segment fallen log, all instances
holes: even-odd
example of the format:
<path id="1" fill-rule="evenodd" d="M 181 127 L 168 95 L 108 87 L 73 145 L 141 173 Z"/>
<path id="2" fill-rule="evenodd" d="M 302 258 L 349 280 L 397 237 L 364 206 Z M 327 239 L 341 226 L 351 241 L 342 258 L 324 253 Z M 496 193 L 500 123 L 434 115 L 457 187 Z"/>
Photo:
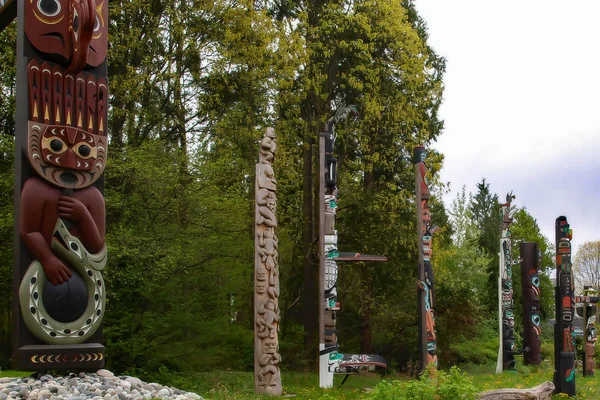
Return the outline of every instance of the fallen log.
<path id="1" fill-rule="evenodd" d="M 480 400 L 550 400 L 555 388 L 554 383 L 547 381 L 537 386 L 529 389 L 516 389 L 512 388 L 508 389 L 498 389 L 479 393 L 477 399 Z"/>

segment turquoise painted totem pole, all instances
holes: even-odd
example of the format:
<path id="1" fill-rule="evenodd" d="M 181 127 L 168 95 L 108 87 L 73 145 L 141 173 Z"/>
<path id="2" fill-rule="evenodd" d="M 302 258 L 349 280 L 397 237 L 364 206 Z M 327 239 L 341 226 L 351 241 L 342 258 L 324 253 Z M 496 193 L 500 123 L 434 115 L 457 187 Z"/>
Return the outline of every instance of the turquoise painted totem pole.
<path id="1" fill-rule="evenodd" d="M 513 295 L 512 266 L 512 249 L 510 225 L 512 223 L 511 206 L 511 202 L 516 197 L 509 193 L 506 197 L 506 202 L 500 205 L 500 216 L 501 222 L 500 226 L 501 234 L 500 240 L 499 267 L 499 307 L 500 343 L 496 373 L 500 373 L 504 370 L 515 370 L 515 360 L 514 355 L 516 354 L 514 332 L 514 313 L 513 308 L 514 304 Z"/>
<path id="2" fill-rule="evenodd" d="M 333 387 L 334 374 L 346 374 L 342 385 L 351 374 L 359 374 L 365 372 L 384 372 L 387 365 L 385 359 L 381 356 L 369 354 L 340 354 L 336 327 L 337 321 L 337 313 L 341 307 L 338 299 L 337 284 L 339 268 L 338 262 L 351 261 L 387 261 L 387 257 L 338 251 L 338 233 L 335 227 L 335 217 L 338 209 L 339 193 L 337 187 L 337 160 L 334 156 L 335 140 L 332 120 L 326 124 L 325 131 L 319 136 L 319 202 L 320 206 L 319 215 L 319 246 L 320 250 L 319 281 L 319 386 L 323 388 L 329 388 Z"/>

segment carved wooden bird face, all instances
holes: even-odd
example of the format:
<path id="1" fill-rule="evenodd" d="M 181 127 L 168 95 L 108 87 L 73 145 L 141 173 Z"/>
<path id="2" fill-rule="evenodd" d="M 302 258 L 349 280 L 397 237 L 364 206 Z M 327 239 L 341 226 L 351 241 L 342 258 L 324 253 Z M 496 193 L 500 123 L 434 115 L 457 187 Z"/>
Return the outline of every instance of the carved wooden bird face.
<path id="1" fill-rule="evenodd" d="M 68 64 L 67 71 L 75 73 L 84 69 L 86 64 L 95 67 L 103 63 L 106 57 L 108 33 L 107 21 L 108 17 L 108 0 L 25 0 L 25 30 L 27 37 L 33 46 L 40 52 L 57 56 L 62 64 Z"/>

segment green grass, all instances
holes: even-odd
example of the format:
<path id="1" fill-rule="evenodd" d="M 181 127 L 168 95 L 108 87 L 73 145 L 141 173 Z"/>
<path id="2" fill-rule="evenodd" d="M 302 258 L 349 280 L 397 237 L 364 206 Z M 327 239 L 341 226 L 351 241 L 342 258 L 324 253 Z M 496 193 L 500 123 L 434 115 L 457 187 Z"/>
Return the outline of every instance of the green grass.
<path id="1" fill-rule="evenodd" d="M 181 373 L 153 377 L 161 383 L 197 393 L 208 399 L 222 400 L 263 399 L 269 397 L 254 395 L 254 373 L 247 372 L 215 371 L 215 372 L 181 374 Z M 318 388 L 318 373 L 282 372 L 282 378 L 283 394 L 295 394 L 297 400 L 312 399 L 363 399 L 365 394 L 365 388 L 372 388 L 382 380 L 379 375 L 365 376 L 350 376 L 344 386 L 340 388 L 343 376 L 339 375 L 334 376 L 334 389 L 326 390 Z"/>
<path id="2" fill-rule="evenodd" d="M 495 365 L 477 366 L 471 365 L 462 369 L 469 374 L 473 379 L 474 384 L 482 391 L 504 388 L 530 388 L 538 385 L 546 381 L 553 381 L 554 365 L 552 360 L 545 360 L 540 367 L 532 366 L 517 365 L 518 372 L 506 372 L 496 375 L 495 372 Z M 596 380 L 592 377 L 582 377 L 581 368 L 578 367 L 576 378 L 576 387 L 577 395 L 571 399 L 600 399 L 600 380 Z M 560 399 L 568 396 L 564 395 L 554 395 L 551 399 Z"/>
<path id="3" fill-rule="evenodd" d="M 215 371 L 202 373 L 174 373 L 158 374 L 143 379 L 197 393 L 206 399 L 223 400 L 242 400 L 265 399 L 269 397 L 254 395 L 254 376 L 252 372 Z M 281 374 L 284 394 L 295 394 L 297 400 L 337 400 L 370 399 L 368 389 L 374 387 L 384 379 L 388 381 L 398 380 L 402 381 L 410 379 L 402 375 L 387 376 L 383 378 L 376 375 L 368 376 L 350 376 L 343 387 L 339 387 L 344 376 L 336 374 L 333 389 L 327 390 L 318 388 L 318 373 L 285 372 Z M 518 372 L 506 372 L 498 375 L 494 374 L 495 366 L 489 365 L 469 365 L 462 368 L 472 379 L 475 386 L 481 391 L 503 388 L 530 388 L 538 385 L 545 381 L 552 381 L 553 371 L 553 363 L 546 361 L 539 367 L 518 365 Z M 600 380 L 592 377 L 584 378 L 579 372 L 576 378 L 577 396 L 572 399 L 600 399 Z M 0 377 L 24 377 L 30 375 L 30 372 L 4 370 L 0 372 Z M 552 399 L 560 399 L 567 396 L 554 395 Z"/>
<path id="4" fill-rule="evenodd" d="M 6 370 L 0 370 L 0 377 L 10 377 L 21 378 L 29 376 L 33 373 L 31 372 L 20 371 Z"/>

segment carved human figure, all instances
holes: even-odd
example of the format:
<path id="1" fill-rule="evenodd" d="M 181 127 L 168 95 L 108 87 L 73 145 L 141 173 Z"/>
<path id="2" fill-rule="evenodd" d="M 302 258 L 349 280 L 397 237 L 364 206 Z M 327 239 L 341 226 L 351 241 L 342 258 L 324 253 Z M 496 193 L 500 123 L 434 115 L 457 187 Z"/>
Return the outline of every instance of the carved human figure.
<path id="1" fill-rule="evenodd" d="M 268 189 L 274 191 L 276 190 L 276 180 L 274 174 L 273 168 L 271 164 L 259 164 L 257 171 L 257 179 L 258 187 L 262 189 Z"/>
<path id="2" fill-rule="evenodd" d="M 277 323 L 279 322 L 279 314 L 274 303 L 272 299 L 268 299 L 267 301 L 262 301 L 258 308 L 259 317 L 256 322 L 258 327 L 258 336 L 262 338 L 269 337 L 274 338 L 278 327 Z"/>
<path id="3" fill-rule="evenodd" d="M 259 153 L 259 162 L 262 164 L 271 164 L 274 158 L 274 154 L 276 149 L 275 133 L 273 128 L 268 128 L 265 135 L 261 141 Z"/>
<path id="4" fill-rule="evenodd" d="M 259 358 L 259 362 L 260 368 L 258 372 L 258 382 L 259 386 L 277 386 L 279 383 L 279 372 L 278 365 L 281 361 L 281 357 L 277 352 L 277 343 L 275 339 L 269 338 L 268 337 L 263 340 L 262 353 Z M 270 374 L 270 378 L 266 376 Z"/>
<path id="5" fill-rule="evenodd" d="M 21 195 L 21 223 L 20 231 L 21 237 L 37 260 L 41 263 L 47 278 L 53 285 L 62 284 L 70 279 L 72 272 L 67 263 L 51 251 L 50 245 L 54 239 L 53 234 L 57 219 L 61 218 L 71 222 L 70 232 L 81 240 L 87 252 L 98 253 L 103 249 L 105 240 L 105 210 L 103 197 L 97 188 L 93 186 L 72 192 L 72 196 L 64 195 L 60 189 L 53 186 L 34 176 L 25 182 Z"/>
<path id="6" fill-rule="evenodd" d="M 261 257 L 262 262 L 263 262 L 268 270 L 273 272 L 276 267 L 275 256 L 276 258 L 278 242 L 277 244 L 277 238 L 272 227 L 269 227 L 263 231 L 259 232 L 258 241 L 259 246 L 258 251 Z"/>
<path id="7" fill-rule="evenodd" d="M 257 193 L 256 199 L 256 203 L 258 206 L 259 218 L 258 216 L 257 224 L 264 224 L 269 227 L 277 227 L 276 208 L 276 195 L 274 191 L 263 188 Z"/>

